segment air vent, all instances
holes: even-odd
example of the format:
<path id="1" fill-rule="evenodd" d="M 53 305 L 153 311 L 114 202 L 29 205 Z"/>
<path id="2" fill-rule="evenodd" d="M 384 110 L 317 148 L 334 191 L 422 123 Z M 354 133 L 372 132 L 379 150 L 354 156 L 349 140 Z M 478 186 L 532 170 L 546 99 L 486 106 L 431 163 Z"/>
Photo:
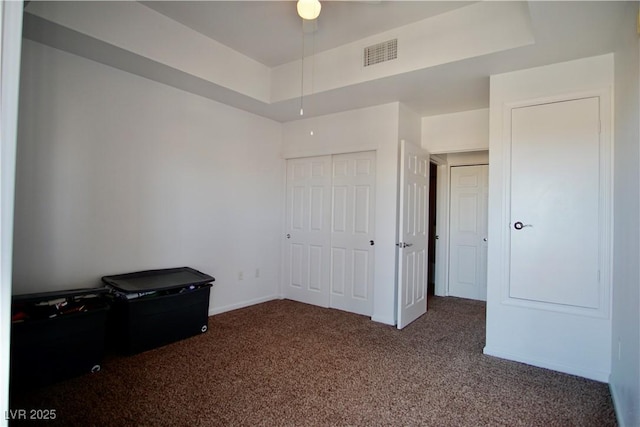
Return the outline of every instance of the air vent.
<path id="1" fill-rule="evenodd" d="M 364 48 L 364 65 L 365 67 L 387 61 L 392 60 L 397 58 L 397 39 L 394 39 Z"/>

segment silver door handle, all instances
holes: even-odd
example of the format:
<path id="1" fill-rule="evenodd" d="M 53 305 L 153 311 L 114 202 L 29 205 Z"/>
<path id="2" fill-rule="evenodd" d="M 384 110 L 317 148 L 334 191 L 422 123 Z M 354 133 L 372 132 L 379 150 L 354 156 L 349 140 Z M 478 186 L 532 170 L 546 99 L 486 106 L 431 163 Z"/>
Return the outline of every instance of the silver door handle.
<path id="1" fill-rule="evenodd" d="M 483 238 L 483 241 L 486 242 L 487 242 L 487 237 Z"/>

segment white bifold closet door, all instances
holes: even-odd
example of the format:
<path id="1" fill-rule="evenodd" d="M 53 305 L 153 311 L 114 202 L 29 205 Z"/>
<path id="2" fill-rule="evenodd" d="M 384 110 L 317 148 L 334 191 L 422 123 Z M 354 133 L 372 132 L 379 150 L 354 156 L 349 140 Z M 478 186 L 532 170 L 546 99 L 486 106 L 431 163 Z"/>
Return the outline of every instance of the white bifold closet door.
<path id="1" fill-rule="evenodd" d="M 329 267 L 331 213 L 330 209 L 331 199 L 331 155 L 311 158 L 293 159 L 287 161 L 286 249 L 285 258 L 285 271 L 286 275 L 285 296 L 289 299 L 325 307 L 329 307 L 329 298 L 327 282 L 329 275 Z"/>
<path id="2" fill-rule="evenodd" d="M 364 152 L 319 157 L 292 159 L 287 161 L 287 195 L 285 267 L 285 285 L 284 294 L 286 298 L 325 307 L 330 307 L 365 315 L 371 315 L 372 308 L 374 237 L 375 175 L 375 152 Z"/>
<path id="3" fill-rule="evenodd" d="M 375 170 L 375 152 L 358 153 L 338 155 L 333 157 L 331 248 L 330 307 L 365 315 L 372 315 L 372 300 L 374 241 Z"/>

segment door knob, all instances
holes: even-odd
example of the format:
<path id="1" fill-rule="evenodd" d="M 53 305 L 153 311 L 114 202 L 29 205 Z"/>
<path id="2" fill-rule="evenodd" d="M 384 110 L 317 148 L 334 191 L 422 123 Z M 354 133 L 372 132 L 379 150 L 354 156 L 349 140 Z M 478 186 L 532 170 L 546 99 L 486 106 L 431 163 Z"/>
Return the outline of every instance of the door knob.
<path id="1" fill-rule="evenodd" d="M 487 237 L 483 238 L 483 241 L 486 242 L 487 242 Z"/>
<path id="2" fill-rule="evenodd" d="M 515 223 L 514 222 L 514 227 L 516 230 L 520 230 L 523 228 L 528 227 L 532 227 L 532 225 L 530 224 L 523 224 L 523 223 L 519 221 Z"/>
<path id="3" fill-rule="evenodd" d="M 374 240 L 370 240 L 370 242 L 369 242 L 372 247 L 374 244 Z"/>
<path id="4" fill-rule="evenodd" d="M 414 245 L 410 243 L 406 243 L 400 242 L 402 243 L 398 243 L 395 245 L 401 248 L 404 248 L 413 246 Z"/>
<path id="5" fill-rule="evenodd" d="M 289 239 L 291 238 L 291 235 L 290 234 L 286 234 L 286 238 Z"/>

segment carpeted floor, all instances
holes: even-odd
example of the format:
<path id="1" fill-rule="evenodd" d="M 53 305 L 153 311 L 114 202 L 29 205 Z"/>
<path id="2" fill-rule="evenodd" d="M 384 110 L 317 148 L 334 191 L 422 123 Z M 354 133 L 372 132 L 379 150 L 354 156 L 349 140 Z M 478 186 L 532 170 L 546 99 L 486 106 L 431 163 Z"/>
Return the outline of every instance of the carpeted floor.
<path id="1" fill-rule="evenodd" d="M 607 426 L 616 424 L 608 385 L 482 355 L 485 337 L 485 303 L 452 298 L 435 298 L 430 299 L 428 313 L 402 331 L 376 323 L 365 317 L 284 300 L 274 301 L 211 317 L 206 334 L 130 357 L 107 357 L 100 373 L 81 377 L 12 397 L 12 408 L 56 409 L 56 420 L 50 424 L 68 426 L 463 426 Z"/>

